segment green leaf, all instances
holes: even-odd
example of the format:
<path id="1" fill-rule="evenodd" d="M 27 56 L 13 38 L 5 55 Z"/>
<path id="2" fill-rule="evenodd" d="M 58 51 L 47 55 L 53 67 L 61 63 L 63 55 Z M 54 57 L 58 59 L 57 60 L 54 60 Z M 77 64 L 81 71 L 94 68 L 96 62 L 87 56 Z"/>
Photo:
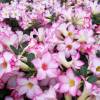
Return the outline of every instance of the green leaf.
<path id="1" fill-rule="evenodd" d="M 15 54 L 18 55 L 19 54 L 19 50 L 14 47 L 15 46 L 10 45 L 10 47 Z"/>
<path id="2" fill-rule="evenodd" d="M 23 30 L 19 25 L 18 21 L 14 18 L 6 18 L 4 21 L 5 23 L 11 27 L 12 31 Z"/>
<path id="3" fill-rule="evenodd" d="M 24 48 L 28 45 L 28 41 L 27 41 L 25 43 L 24 41 L 21 45 L 23 49 Z"/>
<path id="4" fill-rule="evenodd" d="M 87 80 L 89 83 L 93 83 L 97 81 L 97 77 L 92 75 L 93 76 L 89 76 Z"/>
<path id="5" fill-rule="evenodd" d="M 80 70 L 81 75 L 85 75 L 86 77 L 87 74 L 87 70 L 88 72 L 87 68 L 89 68 L 87 66 L 83 66 Z"/>
<path id="6" fill-rule="evenodd" d="M 100 14 L 94 14 L 96 15 L 92 15 L 92 23 L 95 24 L 100 24 Z"/>
<path id="7" fill-rule="evenodd" d="M 56 16 L 57 15 L 53 14 L 49 17 L 45 17 L 48 19 L 50 19 L 51 22 L 54 22 L 56 20 Z"/>
<path id="8" fill-rule="evenodd" d="M 100 50 L 97 50 L 96 52 L 96 56 L 99 57 L 100 57 Z"/>
<path id="9" fill-rule="evenodd" d="M 26 77 L 30 77 L 34 75 L 36 72 L 37 71 L 26 71 L 24 72 Z"/>
<path id="10" fill-rule="evenodd" d="M 33 27 L 31 26 L 29 27 L 23 31 L 23 34 L 27 34 L 30 35 L 30 33 L 33 29 Z"/>
<path id="11" fill-rule="evenodd" d="M 68 1 L 66 0 L 61 0 L 61 5 L 62 5 Z"/>
<path id="12" fill-rule="evenodd" d="M 11 0 L 0 0 L 0 2 L 5 3 L 10 3 Z"/>
<path id="13" fill-rule="evenodd" d="M 32 21 L 32 24 L 33 28 L 37 29 L 36 30 L 42 26 L 41 22 L 39 20 L 35 19 Z"/>
<path id="14" fill-rule="evenodd" d="M 0 91 L 0 100 L 4 100 L 6 96 L 10 95 L 11 91 L 5 88 L 1 90 Z"/>
<path id="15" fill-rule="evenodd" d="M 27 55 L 27 57 L 28 61 L 32 61 L 35 57 L 34 53 L 31 53 Z"/>
<path id="16" fill-rule="evenodd" d="M 78 76 L 80 76 L 81 75 L 80 70 L 75 70 L 74 73 Z"/>

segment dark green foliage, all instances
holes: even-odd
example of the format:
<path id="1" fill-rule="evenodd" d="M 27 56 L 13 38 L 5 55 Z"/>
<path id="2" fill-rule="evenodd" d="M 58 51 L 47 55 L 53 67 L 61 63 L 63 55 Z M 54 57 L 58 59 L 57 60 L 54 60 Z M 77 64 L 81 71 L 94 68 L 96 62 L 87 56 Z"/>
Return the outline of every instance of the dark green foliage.
<path id="1" fill-rule="evenodd" d="M 88 66 L 88 59 L 86 55 L 88 55 L 80 52 L 80 60 L 83 61 L 85 66 Z"/>
<path id="2" fill-rule="evenodd" d="M 19 50 L 14 47 L 15 46 L 10 45 L 10 47 L 15 54 L 18 55 L 19 54 Z"/>
<path id="3" fill-rule="evenodd" d="M 100 14 L 94 14 L 96 15 L 92 15 L 92 23 L 95 24 L 100 24 Z"/>
<path id="4" fill-rule="evenodd" d="M 97 50 L 96 52 L 96 56 L 99 57 L 100 57 L 100 50 Z"/>
<path id="5" fill-rule="evenodd" d="M 31 26 L 29 27 L 23 31 L 23 34 L 27 34 L 30 35 L 30 33 L 33 29 L 33 26 Z"/>
<path id="6" fill-rule="evenodd" d="M 82 75 L 86 77 L 88 73 L 88 67 L 84 65 L 84 66 L 81 67 L 81 69 L 75 70 L 74 69 L 74 73 L 78 76 Z"/>
<path id="7" fill-rule="evenodd" d="M 23 31 L 23 34 L 27 34 L 30 35 L 30 32 L 33 31 L 34 27 L 37 31 L 39 27 L 40 28 L 42 26 L 40 22 L 41 21 L 39 21 L 35 19 L 31 22 L 33 23 L 30 23 L 30 27 L 29 27 Z"/>
<path id="8" fill-rule="evenodd" d="M 32 24 L 33 28 L 37 29 L 36 30 L 42 26 L 41 21 L 35 19 L 32 21 Z"/>
<path id="9" fill-rule="evenodd" d="M 74 73 L 78 76 L 80 76 L 81 75 L 80 70 L 74 70 Z"/>
<path id="10" fill-rule="evenodd" d="M 35 57 L 34 53 L 29 53 L 27 56 L 28 61 L 32 61 Z"/>
<path id="11" fill-rule="evenodd" d="M 89 83 L 93 83 L 97 81 L 97 77 L 92 75 L 90 76 L 89 76 L 87 80 Z"/>
<path id="12" fill-rule="evenodd" d="M 86 76 L 87 74 L 88 69 L 87 71 L 88 66 L 87 68 L 87 66 L 83 66 L 80 70 L 80 74 Z"/>
<path id="13" fill-rule="evenodd" d="M 21 45 L 23 49 L 24 48 L 28 45 L 28 41 L 27 41 L 25 43 L 24 41 Z"/>
<path id="14" fill-rule="evenodd" d="M 62 5 L 68 1 L 66 0 L 61 0 L 61 5 Z"/>
<path id="15" fill-rule="evenodd" d="M 18 21 L 14 18 L 6 18 L 4 21 L 5 23 L 11 27 L 12 31 L 23 30 L 19 25 Z"/>
<path id="16" fill-rule="evenodd" d="M 0 90 L 0 100 L 4 100 L 5 97 L 10 95 L 11 91 L 7 89 L 3 88 L 5 89 Z"/>
<path id="17" fill-rule="evenodd" d="M 12 1 L 10 0 L 0 0 L 0 2 L 5 3 L 10 3 Z"/>

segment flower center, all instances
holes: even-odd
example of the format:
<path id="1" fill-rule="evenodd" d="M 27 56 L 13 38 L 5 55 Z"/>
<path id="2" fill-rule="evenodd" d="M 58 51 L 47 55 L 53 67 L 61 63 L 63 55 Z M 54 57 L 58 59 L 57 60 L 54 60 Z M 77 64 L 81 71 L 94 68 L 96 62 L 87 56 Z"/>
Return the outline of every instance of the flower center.
<path id="1" fill-rule="evenodd" d="M 42 69 L 45 70 L 47 70 L 47 64 L 43 63 L 42 65 Z"/>
<path id="2" fill-rule="evenodd" d="M 4 60 L 3 64 L 2 62 L 2 66 L 5 70 L 7 67 L 7 62 Z"/>
<path id="3" fill-rule="evenodd" d="M 100 72 L 100 66 L 97 66 L 96 69 L 97 72 Z"/>
<path id="4" fill-rule="evenodd" d="M 75 81 L 71 79 L 70 78 L 69 83 L 70 87 L 73 87 L 75 85 Z"/>
<path id="5" fill-rule="evenodd" d="M 33 85 L 30 81 L 27 85 L 27 86 L 30 90 L 33 86 Z"/>
<path id="6" fill-rule="evenodd" d="M 68 44 L 70 45 L 67 45 L 67 47 L 70 51 L 72 49 L 72 45 Z"/>
<path id="7" fill-rule="evenodd" d="M 73 33 L 72 32 L 68 32 L 68 36 L 72 36 Z"/>

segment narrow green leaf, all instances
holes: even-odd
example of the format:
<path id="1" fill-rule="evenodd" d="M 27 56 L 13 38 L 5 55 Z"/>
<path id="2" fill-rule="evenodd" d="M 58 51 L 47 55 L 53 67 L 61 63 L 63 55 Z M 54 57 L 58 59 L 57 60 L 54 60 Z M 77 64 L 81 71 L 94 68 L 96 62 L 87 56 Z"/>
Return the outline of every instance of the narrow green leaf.
<path id="1" fill-rule="evenodd" d="M 73 72 L 78 76 L 80 76 L 81 75 L 80 70 L 77 70 Z"/>
<path id="2" fill-rule="evenodd" d="M 27 55 L 27 57 L 28 61 L 32 61 L 35 57 L 34 53 L 31 53 Z"/>
<path id="3" fill-rule="evenodd" d="M 87 67 L 88 66 L 83 66 L 80 70 L 81 75 L 87 75 L 87 70 L 88 72 Z"/>
<path id="4" fill-rule="evenodd" d="M 15 18 L 7 18 L 3 21 L 5 21 L 5 23 L 11 27 L 12 31 L 23 30 L 20 26 L 18 22 Z"/>
<path id="5" fill-rule="evenodd" d="M 21 45 L 23 49 L 24 48 L 28 45 L 28 41 L 27 41 L 25 43 L 24 41 Z"/>
<path id="6" fill-rule="evenodd" d="M 93 83 L 97 81 L 97 80 L 96 76 L 92 76 L 94 75 L 90 76 L 89 76 L 87 80 L 89 83 Z"/>
<path id="7" fill-rule="evenodd" d="M 19 54 L 19 50 L 14 47 L 15 46 L 10 45 L 10 47 L 15 54 L 18 55 Z"/>

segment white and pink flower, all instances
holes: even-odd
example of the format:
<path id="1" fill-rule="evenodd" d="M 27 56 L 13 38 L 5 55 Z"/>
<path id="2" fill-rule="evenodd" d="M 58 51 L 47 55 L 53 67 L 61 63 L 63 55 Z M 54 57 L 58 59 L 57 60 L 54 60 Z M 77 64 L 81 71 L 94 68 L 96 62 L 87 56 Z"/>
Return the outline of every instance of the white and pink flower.
<path id="1" fill-rule="evenodd" d="M 13 71 L 11 70 L 17 69 L 15 68 L 16 62 L 16 57 L 14 56 L 15 55 L 9 52 L 5 52 L 1 54 L 0 57 L 0 78 L 4 73 L 9 72 Z"/>
<path id="2" fill-rule="evenodd" d="M 57 77 L 57 70 L 58 66 L 57 62 L 53 60 L 52 55 L 48 52 L 46 53 L 41 57 L 43 58 L 38 58 L 32 61 L 35 66 L 35 67 L 37 70 L 37 78 L 40 80 L 44 79 L 48 77 L 50 78 Z"/>
<path id="3" fill-rule="evenodd" d="M 55 88 L 56 88 L 58 92 L 64 93 L 68 93 L 73 96 L 76 96 L 78 91 L 78 90 L 81 80 L 80 78 L 75 76 L 72 70 L 73 69 L 68 69 L 65 75 L 60 75 L 58 79 L 59 79 L 59 83 L 56 84 Z"/>
<path id="4" fill-rule="evenodd" d="M 29 78 L 31 79 L 24 78 L 20 78 L 17 80 L 17 85 L 19 86 L 16 87 L 16 91 L 17 90 L 19 95 L 23 95 L 26 94 L 28 98 L 32 99 L 33 97 L 38 95 L 42 93 L 42 91 L 38 84 L 38 82 L 36 78 Z"/>

